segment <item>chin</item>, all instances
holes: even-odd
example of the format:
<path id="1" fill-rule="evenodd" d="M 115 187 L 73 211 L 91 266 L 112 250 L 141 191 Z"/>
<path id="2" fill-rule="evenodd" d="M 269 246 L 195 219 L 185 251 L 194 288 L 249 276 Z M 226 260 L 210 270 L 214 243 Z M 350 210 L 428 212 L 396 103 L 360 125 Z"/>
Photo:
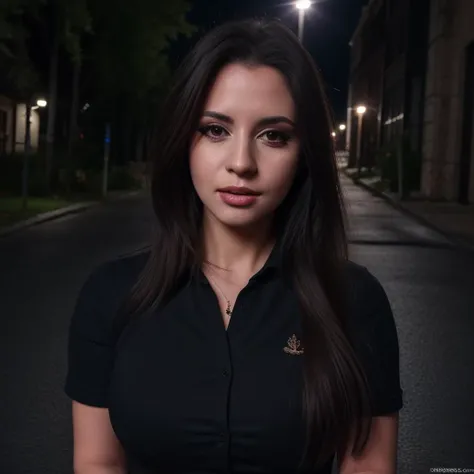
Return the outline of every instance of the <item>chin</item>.
<path id="1" fill-rule="evenodd" d="M 215 213 L 214 216 L 220 223 L 228 227 L 239 229 L 241 229 L 258 226 L 271 219 L 271 215 L 261 212 L 257 213 L 251 209 L 242 209 L 240 210 L 231 210 L 224 212 Z"/>

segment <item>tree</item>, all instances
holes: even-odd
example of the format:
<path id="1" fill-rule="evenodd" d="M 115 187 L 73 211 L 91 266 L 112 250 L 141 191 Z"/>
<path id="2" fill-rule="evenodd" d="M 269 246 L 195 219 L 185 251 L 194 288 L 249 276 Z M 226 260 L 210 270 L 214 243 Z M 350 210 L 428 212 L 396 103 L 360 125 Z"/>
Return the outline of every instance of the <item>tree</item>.
<path id="1" fill-rule="evenodd" d="M 112 122 L 112 150 L 116 155 L 121 151 L 127 161 L 136 154 L 136 150 L 143 147 L 141 143 L 146 135 L 148 111 L 155 104 L 152 100 L 165 85 L 170 77 L 166 52 L 170 42 L 180 34 L 190 36 L 196 29 L 185 20 L 190 6 L 185 0 L 162 1 L 150 0 L 137 0 L 133 2 L 126 0 L 105 0 L 91 3 L 94 35 L 91 45 L 95 51 L 91 56 L 91 74 L 88 81 L 93 80 L 95 101 L 105 110 L 105 119 Z"/>
<path id="2" fill-rule="evenodd" d="M 64 20 L 63 37 L 63 41 L 67 51 L 68 51 L 73 65 L 72 90 L 72 99 L 70 111 L 69 126 L 69 132 L 67 154 L 67 163 L 66 182 L 67 192 L 70 193 L 73 167 L 73 149 L 77 140 L 78 130 L 77 119 L 79 106 L 80 84 L 80 76 L 83 59 L 82 42 L 83 33 L 91 33 L 91 20 L 86 0 L 67 0 L 63 5 L 64 10 L 62 16 Z"/>
<path id="3" fill-rule="evenodd" d="M 22 209 L 26 210 L 28 203 L 29 160 L 31 140 L 30 129 L 30 124 L 32 101 L 39 84 L 39 78 L 35 67 L 30 57 L 27 44 L 28 36 L 28 31 L 24 24 L 27 8 L 30 14 L 36 18 L 41 1 L 28 2 L 19 0 L 11 0 L 2 4 L 0 8 L 0 69 L 5 71 L 4 76 L 3 87 L 9 90 L 10 94 L 18 100 L 25 102 L 25 144 L 22 167 Z"/>
<path id="4" fill-rule="evenodd" d="M 0 3 L 0 63 L 3 79 L 3 87 L 9 90 L 14 95 L 24 99 L 33 92 L 39 81 L 36 68 L 29 55 L 27 42 L 29 35 L 25 22 L 26 12 L 30 17 L 38 19 L 39 9 L 43 2 L 42 0 L 9 0 Z"/>
<path id="5" fill-rule="evenodd" d="M 53 171 L 53 149 L 55 145 L 56 117 L 58 86 L 58 69 L 68 65 L 61 60 L 60 51 L 66 51 L 73 66 L 71 104 L 69 111 L 69 131 L 67 159 L 69 172 L 72 168 L 72 158 L 78 133 L 77 121 L 81 94 L 91 103 L 95 116 L 101 120 L 101 134 L 106 123 L 112 123 L 112 153 L 129 159 L 136 155 L 141 155 L 147 133 L 155 114 L 151 113 L 167 83 L 169 76 L 167 49 L 171 42 L 180 34 L 190 36 L 195 29 L 186 21 L 186 14 L 191 6 L 184 0 L 100 0 L 2 0 L 0 7 L 0 64 L 4 62 L 4 70 L 16 78 L 9 83 L 17 89 L 34 91 L 38 87 L 38 65 L 44 64 L 45 56 L 36 65 L 29 57 L 25 36 L 33 23 L 38 36 L 51 31 L 49 43 L 51 49 L 49 71 L 48 119 L 46 138 L 46 170 L 47 182 L 51 187 Z M 0 73 L 0 84 L 4 78 Z"/>
<path id="6" fill-rule="evenodd" d="M 10 88 L 20 95 L 23 100 L 39 85 L 37 69 L 29 56 L 26 41 L 28 37 L 28 28 L 25 24 L 25 20 L 41 25 L 43 30 L 52 30 L 51 52 L 49 73 L 48 118 L 46 138 L 46 182 L 51 189 L 53 166 L 53 154 L 57 100 L 57 85 L 59 54 L 60 48 L 64 47 L 69 53 L 75 68 L 73 82 L 74 91 L 71 112 L 71 144 L 73 134 L 76 130 L 72 118 L 77 116 L 77 105 L 79 90 L 79 79 L 81 63 L 81 50 L 80 43 L 82 33 L 89 30 L 90 19 L 87 7 L 87 0 L 4 0 L 0 6 L 0 60 L 3 59 L 3 70 L 8 71 Z"/>
<path id="7" fill-rule="evenodd" d="M 87 0 L 52 0 L 50 6 L 51 23 L 53 27 L 53 37 L 51 53 L 49 80 L 49 108 L 46 141 L 46 174 L 48 185 L 52 186 L 54 146 L 57 100 L 57 88 L 59 53 L 61 45 L 69 52 L 74 67 L 73 80 L 73 89 L 70 119 L 70 128 L 68 146 L 67 186 L 69 191 L 73 141 L 77 131 L 76 120 L 78 109 L 79 82 L 82 59 L 81 37 L 84 32 L 90 31 L 91 21 L 87 4 Z"/>

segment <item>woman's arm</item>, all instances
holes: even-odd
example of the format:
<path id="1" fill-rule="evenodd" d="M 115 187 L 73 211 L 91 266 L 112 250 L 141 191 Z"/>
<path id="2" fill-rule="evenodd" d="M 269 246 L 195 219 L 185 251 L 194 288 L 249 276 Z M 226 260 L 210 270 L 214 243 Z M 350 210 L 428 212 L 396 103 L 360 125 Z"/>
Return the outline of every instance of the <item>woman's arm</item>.
<path id="1" fill-rule="evenodd" d="M 399 416 L 398 412 L 391 415 L 372 417 L 372 428 L 368 443 L 362 455 L 358 457 L 353 457 L 350 451 L 346 453 L 338 453 L 340 474 L 395 474 L 397 467 L 397 452 L 398 438 Z"/>
<path id="2" fill-rule="evenodd" d="M 127 474 L 126 459 L 123 449 L 114 432 L 110 422 L 108 409 L 88 406 L 73 400 L 72 406 L 74 445 L 74 470 L 75 474 Z"/>

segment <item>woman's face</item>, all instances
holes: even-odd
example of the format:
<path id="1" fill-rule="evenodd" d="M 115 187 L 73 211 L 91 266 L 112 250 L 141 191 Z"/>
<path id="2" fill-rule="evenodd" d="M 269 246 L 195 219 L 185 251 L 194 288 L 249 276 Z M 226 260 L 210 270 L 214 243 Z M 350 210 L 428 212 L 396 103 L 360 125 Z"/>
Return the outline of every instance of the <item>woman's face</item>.
<path id="1" fill-rule="evenodd" d="M 190 169 L 194 187 L 204 205 L 205 218 L 215 219 L 225 225 L 235 227 L 242 227 L 268 220 L 284 199 L 292 184 L 298 163 L 299 143 L 295 130 L 295 105 L 282 75 L 275 69 L 264 66 L 247 66 L 240 64 L 231 64 L 221 70 L 211 90 L 203 111 L 197 132 L 193 138 L 190 151 Z"/>

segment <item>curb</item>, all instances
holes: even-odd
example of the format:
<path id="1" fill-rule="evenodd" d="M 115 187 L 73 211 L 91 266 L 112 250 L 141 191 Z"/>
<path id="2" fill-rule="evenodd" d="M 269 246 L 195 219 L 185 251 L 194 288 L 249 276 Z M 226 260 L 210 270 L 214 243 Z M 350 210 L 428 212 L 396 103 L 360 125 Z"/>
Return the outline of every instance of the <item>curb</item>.
<path id="1" fill-rule="evenodd" d="M 92 202 L 81 203 L 65 207 L 55 210 L 46 212 L 4 228 L 0 229 L 0 237 L 3 237 L 27 228 L 74 213 L 78 213 L 86 210 L 100 203 L 100 201 Z"/>
<path id="2" fill-rule="evenodd" d="M 449 241 L 453 246 L 463 250 L 474 252 L 474 244 L 454 236 L 450 233 L 442 229 L 430 221 L 411 211 L 405 207 L 397 200 L 385 193 L 376 189 L 360 180 L 355 177 L 351 176 L 344 170 L 344 174 L 356 185 L 361 187 L 368 191 L 372 194 L 383 199 L 393 207 L 407 216 L 418 222 L 420 224 L 439 234 Z"/>
<path id="3" fill-rule="evenodd" d="M 0 238 L 33 226 L 69 215 L 82 212 L 99 205 L 129 197 L 139 194 L 141 190 L 136 191 L 128 191 L 123 193 L 111 194 L 103 200 L 89 201 L 75 204 L 54 210 L 39 214 L 35 216 L 12 225 L 0 229 Z"/>

